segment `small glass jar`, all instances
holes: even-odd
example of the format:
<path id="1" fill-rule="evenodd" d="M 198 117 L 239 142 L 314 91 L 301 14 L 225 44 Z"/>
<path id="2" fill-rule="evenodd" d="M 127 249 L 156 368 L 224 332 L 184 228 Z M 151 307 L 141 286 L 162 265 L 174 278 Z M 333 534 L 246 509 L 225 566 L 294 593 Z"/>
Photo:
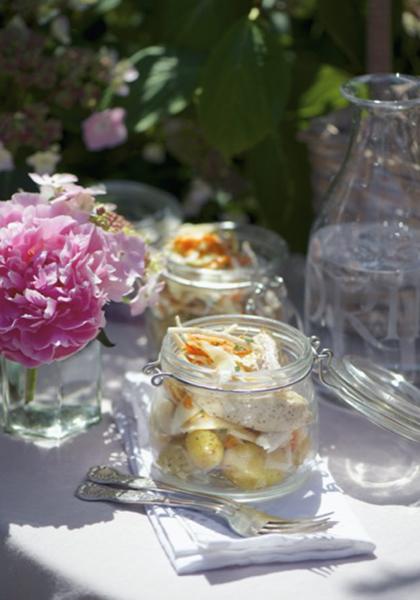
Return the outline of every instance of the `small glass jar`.
<path id="1" fill-rule="evenodd" d="M 173 325 L 176 315 L 183 321 L 210 315 L 235 314 L 255 314 L 291 323 L 300 327 L 300 318 L 287 296 L 287 289 L 281 276 L 288 256 L 288 250 L 286 242 L 274 232 L 254 225 L 240 225 L 230 222 L 207 224 L 222 239 L 227 236 L 233 236 L 238 245 L 246 244 L 254 260 L 248 266 L 237 266 L 230 268 L 203 268 L 181 263 L 168 251 L 166 255 L 166 265 L 162 276 L 165 286 L 159 297 L 158 301 L 147 313 L 148 333 L 158 349 L 168 327 Z"/>
<path id="2" fill-rule="evenodd" d="M 147 364 L 143 372 L 151 375 L 151 383 L 156 387 L 151 407 L 149 426 L 154 462 L 151 474 L 155 479 L 184 489 L 227 496 L 243 502 L 266 499 L 289 493 L 301 485 L 314 466 L 318 445 L 318 412 L 312 377 L 315 366 L 320 382 L 341 400 L 358 411 L 374 424 L 420 444 L 420 390 L 402 377 L 362 357 L 348 356 L 336 359 L 330 349 L 321 349 L 320 340 L 315 337 L 308 338 L 299 330 L 287 324 L 253 315 L 222 315 L 193 320 L 183 326 L 198 335 L 201 329 L 222 332 L 234 327 L 235 336 L 252 337 L 265 333 L 275 342 L 278 367 L 252 371 L 252 379 L 243 380 L 227 379 L 222 383 L 213 369 L 186 361 L 171 330 L 165 337 L 158 362 Z"/>
<path id="3" fill-rule="evenodd" d="M 194 365 L 182 358 L 172 335 L 166 335 L 162 347 L 159 369 L 154 362 L 145 371 L 153 374 L 152 383 L 158 385 L 151 409 L 150 430 L 158 479 L 177 484 L 190 490 L 211 492 L 241 500 L 258 500 L 287 493 L 299 486 L 311 470 L 317 450 L 317 406 L 310 374 L 314 357 L 310 341 L 298 330 L 286 324 L 262 317 L 242 315 L 208 317 L 191 321 L 185 326 L 222 331 L 235 324 L 235 335 L 254 336 L 262 332 L 268 333 L 278 348 L 281 368 L 252 372 L 252 381 L 232 381 L 217 384 L 213 370 L 199 365 Z"/>

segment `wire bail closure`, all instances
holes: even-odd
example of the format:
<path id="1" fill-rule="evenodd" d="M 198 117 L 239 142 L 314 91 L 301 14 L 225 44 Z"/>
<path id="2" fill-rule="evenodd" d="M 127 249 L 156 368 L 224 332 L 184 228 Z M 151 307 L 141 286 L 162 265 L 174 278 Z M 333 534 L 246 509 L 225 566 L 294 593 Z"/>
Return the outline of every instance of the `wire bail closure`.
<path id="1" fill-rule="evenodd" d="M 144 374 L 152 376 L 150 380 L 153 386 L 157 387 L 161 385 L 166 377 L 176 378 L 173 374 L 169 372 L 165 372 L 161 371 L 161 367 L 160 356 L 156 361 L 152 361 L 148 363 L 144 366 L 142 370 Z"/>
<path id="2" fill-rule="evenodd" d="M 331 384 L 327 382 L 325 376 L 329 369 L 333 358 L 333 351 L 328 348 L 321 348 L 321 342 L 319 338 L 315 336 L 311 336 L 310 341 L 314 357 L 314 363 L 318 368 L 318 375 L 320 382 L 328 387 L 331 387 Z"/>

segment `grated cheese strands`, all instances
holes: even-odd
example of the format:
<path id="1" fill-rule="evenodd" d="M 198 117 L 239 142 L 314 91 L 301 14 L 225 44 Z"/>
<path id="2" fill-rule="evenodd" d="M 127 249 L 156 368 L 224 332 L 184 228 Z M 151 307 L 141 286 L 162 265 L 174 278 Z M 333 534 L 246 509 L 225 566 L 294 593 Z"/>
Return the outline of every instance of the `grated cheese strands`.
<path id="1" fill-rule="evenodd" d="M 198 337 L 202 337 L 206 339 L 212 338 L 215 339 L 223 339 L 231 342 L 235 344 L 242 344 L 245 342 L 241 337 L 233 336 L 229 333 L 220 331 L 216 331 L 197 327 L 184 327 L 171 327 L 167 329 L 170 334 L 175 333 L 192 335 L 193 334 Z"/>
<path id="2" fill-rule="evenodd" d="M 194 364 L 199 364 L 214 369 L 217 380 L 222 383 L 233 381 L 252 381 L 258 371 L 258 382 L 262 378 L 262 383 L 266 381 L 272 383 L 273 379 L 269 374 L 269 370 L 274 370 L 280 368 L 279 352 L 276 342 L 268 333 L 261 332 L 251 337 L 244 334 L 233 335 L 226 330 L 215 330 L 196 327 L 171 327 L 168 331 L 174 338 L 183 358 Z M 267 370 L 267 377 L 262 373 Z"/>

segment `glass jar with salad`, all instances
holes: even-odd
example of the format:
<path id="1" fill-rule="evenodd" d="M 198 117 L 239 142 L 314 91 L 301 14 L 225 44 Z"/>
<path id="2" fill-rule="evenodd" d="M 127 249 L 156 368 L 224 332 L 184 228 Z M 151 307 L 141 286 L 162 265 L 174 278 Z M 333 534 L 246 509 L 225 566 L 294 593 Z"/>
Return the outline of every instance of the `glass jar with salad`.
<path id="1" fill-rule="evenodd" d="M 287 243 L 274 232 L 252 225 L 239 225 L 229 222 L 196 225 L 184 224 L 168 242 L 164 251 L 165 267 L 162 277 L 165 285 L 156 305 L 148 311 L 148 331 L 158 348 L 168 327 L 174 324 L 176 314 L 183 320 L 217 314 L 234 314 L 245 313 L 256 314 L 299 325 L 299 317 L 288 299 L 285 285 L 281 276 L 288 254 Z"/>
<path id="2" fill-rule="evenodd" d="M 265 498 L 285 493 L 299 486 L 311 469 L 317 449 L 317 407 L 310 375 L 313 359 L 313 349 L 309 340 L 298 330 L 284 323 L 261 317 L 248 315 L 223 315 L 198 319 L 169 328 L 163 342 L 159 363 L 150 363 L 145 372 L 153 373 L 152 382 L 157 386 L 151 409 L 150 430 L 158 479 L 197 491 L 212 492 L 241 500 Z"/>

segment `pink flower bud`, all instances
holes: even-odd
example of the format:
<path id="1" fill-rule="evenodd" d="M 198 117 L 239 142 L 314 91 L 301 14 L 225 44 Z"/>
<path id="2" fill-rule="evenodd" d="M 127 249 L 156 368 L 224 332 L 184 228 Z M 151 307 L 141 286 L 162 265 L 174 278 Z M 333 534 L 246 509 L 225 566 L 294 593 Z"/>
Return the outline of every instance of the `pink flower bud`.
<path id="1" fill-rule="evenodd" d="M 125 111 L 123 108 L 114 108 L 94 113 L 82 123 L 83 135 L 84 142 L 87 148 L 92 151 L 98 151 L 108 148 L 112 148 L 121 144 L 127 139 L 127 130 L 124 123 Z"/>

